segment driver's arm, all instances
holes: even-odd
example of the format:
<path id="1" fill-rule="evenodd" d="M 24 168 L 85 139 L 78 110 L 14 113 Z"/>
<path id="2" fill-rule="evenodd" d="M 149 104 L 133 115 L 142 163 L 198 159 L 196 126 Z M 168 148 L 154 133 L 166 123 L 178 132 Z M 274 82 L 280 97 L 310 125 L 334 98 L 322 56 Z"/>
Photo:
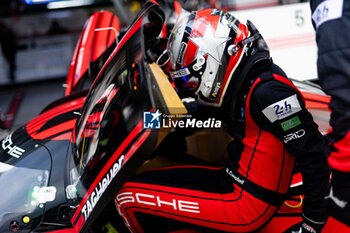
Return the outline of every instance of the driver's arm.
<path id="1" fill-rule="evenodd" d="M 311 219 L 316 222 L 324 222 L 326 219 L 326 207 L 324 202 L 324 198 L 329 180 L 329 170 L 327 166 L 327 160 L 323 151 L 324 143 L 323 137 L 318 130 L 318 126 L 313 120 L 312 116 L 305 107 L 305 103 L 300 93 L 291 86 L 275 80 L 271 80 L 261 84 L 252 94 L 250 106 L 252 116 L 257 125 L 270 132 L 281 140 L 285 145 L 288 152 L 296 158 L 296 163 L 302 175 L 305 194 L 303 209 L 303 217 Z M 292 110 L 291 115 L 287 114 L 281 119 L 277 119 L 272 116 L 268 116 L 268 114 L 283 114 L 283 111 Z M 270 107 L 270 110 L 265 110 Z"/>

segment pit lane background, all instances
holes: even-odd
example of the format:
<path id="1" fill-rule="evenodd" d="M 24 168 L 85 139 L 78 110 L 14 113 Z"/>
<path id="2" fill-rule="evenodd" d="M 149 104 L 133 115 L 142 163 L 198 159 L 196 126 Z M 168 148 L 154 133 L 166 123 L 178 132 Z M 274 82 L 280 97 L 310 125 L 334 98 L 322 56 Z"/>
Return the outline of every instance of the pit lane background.
<path id="1" fill-rule="evenodd" d="M 309 3 L 301 3 L 295 4 L 277 6 L 230 12 L 240 20 L 245 23 L 248 18 L 257 27 L 266 41 L 271 51 L 271 55 L 275 63 L 279 65 L 286 73 L 291 78 L 299 80 L 309 80 L 317 78 L 317 69 L 316 65 L 317 55 L 317 47 L 315 39 L 315 33 L 311 21 L 311 12 Z"/>
<path id="2" fill-rule="evenodd" d="M 67 73 L 69 64 L 77 39 L 85 21 L 91 13 L 101 9 L 96 7 L 88 9 L 81 8 L 26 15 L 16 18 L 10 17 L 1 20 L 11 27 L 18 39 L 17 43 L 16 70 L 16 83 L 22 83 L 61 77 L 65 77 Z M 316 67 L 316 60 L 317 50 L 315 40 L 315 33 L 311 23 L 311 14 L 308 2 L 293 4 L 251 9 L 247 10 L 231 11 L 235 16 L 244 22 L 248 19 L 252 21 L 260 31 L 266 40 L 271 50 L 271 54 L 275 62 L 285 70 L 289 77 L 300 80 L 311 79 L 317 78 Z M 8 65 L 1 53 L 0 58 L 0 85 L 5 85 L 10 83 L 7 77 Z M 47 34 L 51 26 L 54 21 L 59 23 L 59 25 L 64 32 L 60 34 Z M 109 8 L 105 10 L 113 10 L 113 8 Z"/>

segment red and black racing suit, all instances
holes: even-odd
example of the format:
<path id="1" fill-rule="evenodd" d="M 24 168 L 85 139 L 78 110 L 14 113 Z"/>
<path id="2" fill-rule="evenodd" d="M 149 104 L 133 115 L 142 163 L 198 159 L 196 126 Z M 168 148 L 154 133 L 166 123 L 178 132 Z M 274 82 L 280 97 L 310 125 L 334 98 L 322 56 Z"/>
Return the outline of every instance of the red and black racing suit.
<path id="1" fill-rule="evenodd" d="M 305 109 L 305 105 L 300 93 L 286 77 L 281 69 L 272 63 L 268 69 L 252 79 L 251 86 L 246 90 L 246 94 L 240 105 L 242 110 L 240 121 L 244 128 L 243 132 L 236 132 L 233 122 L 229 122 L 229 130 L 236 139 L 230 144 L 228 149 L 230 156 L 226 167 L 221 168 L 198 166 L 186 166 L 157 169 L 145 172 L 126 183 L 116 196 L 115 201 L 118 210 L 131 232 L 179 232 L 183 229 L 195 229 L 201 232 L 221 231 L 236 232 L 248 232 L 258 229 L 268 222 L 282 204 L 289 187 L 295 162 L 296 162 L 302 174 L 305 188 L 305 200 L 303 208 L 303 213 L 306 218 L 321 222 L 325 220 L 325 208 L 323 199 L 328 181 L 327 161 L 322 151 L 323 139 L 309 112 Z"/>
<path id="2" fill-rule="evenodd" d="M 324 91 L 331 96 L 331 101 L 329 105 L 332 112 L 330 122 L 332 130 L 327 136 L 329 147 L 329 155 L 328 162 L 332 170 L 332 178 L 330 192 L 327 198 L 326 197 L 331 216 L 350 226 L 350 0 L 331 1 L 317 0 L 311 0 L 312 19 L 316 30 L 316 39 L 318 47 L 318 55 L 317 66 L 319 81 Z"/>

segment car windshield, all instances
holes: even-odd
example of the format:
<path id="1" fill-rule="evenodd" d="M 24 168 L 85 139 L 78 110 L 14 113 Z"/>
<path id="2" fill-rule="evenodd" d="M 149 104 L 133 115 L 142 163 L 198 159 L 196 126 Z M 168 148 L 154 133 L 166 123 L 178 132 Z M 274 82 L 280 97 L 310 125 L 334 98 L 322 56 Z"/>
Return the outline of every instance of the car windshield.
<path id="1" fill-rule="evenodd" d="M 0 222 L 3 222 L 7 215 L 12 214 L 16 211 L 19 210 L 24 213 L 29 214 L 33 213 L 37 208 L 42 208 L 45 201 L 43 198 L 43 188 L 47 186 L 47 183 L 49 175 L 49 170 L 34 169 L 23 167 L 17 167 L 9 165 L 0 162 L 0 184 L 4 187 L 12 187 L 2 191 L 2 196 L 0 204 Z"/>
<path id="2" fill-rule="evenodd" d="M 98 80 L 87 99 L 83 108 L 82 115 L 75 132 L 76 144 L 74 153 L 78 159 L 79 170 L 91 169 L 95 166 L 97 161 L 110 154 L 114 149 L 124 139 L 127 133 L 125 120 L 133 120 L 133 109 L 128 107 L 121 98 L 133 94 L 138 92 L 137 87 L 133 82 L 137 82 L 139 69 L 137 62 L 133 62 L 129 63 L 129 58 L 133 57 L 135 58 L 141 47 L 136 43 L 131 47 L 124 46 L 115 59 L 104 73 L 104 78 Z M 125 55 L 128 49 L 128 56 Z"/>
<path id="3" fill-rule="evenodd" d="M 99 171 L 99 164 L 104 164 L 104 160 L 111 156 L 139 122 L 142 118 L 143 111 L 148 111 L 151 107 L 147 81 L 145 80 L 144 55 L 144 41 L 159 35 L 162 24 L 162 18 L 151 11 L 144 10 L 148 13 L 146 19 L 140 18 L 133 23 L 124 37 L 119 43 L 116 55 L 112 58 L 96 80 L 91 89 L 81 110 L 82 114 L 74 130 L 75 143 L 74 146 L 75 164 L 80 174 L 89 171 L 89 175 L 94 176 L 92 171 Z"/>
<path id="4" fill-rule="evenodd" d="M 8 137 L 2 141 L 2 149 L 4 149 L 1 154 L 0 165 L 0 181 L 1 187 L 0 200 L 0 232 L 8 231 L 10 224 L 14 222 L 17 222 L 22 230 L 27 228 L 29 229 L 33 229 L 40 223 L 43 216 L 46 202 L 51 200 L 55 193 L 52 188 L 47 187 L 51 168 L 51 159 L 46 149 L 39 146 L 32 152 L 26 150 L 19 158 L 11 156 L 11 151 L 7 148 L 20 148 L 13 145 L 12 139 Z M 28 224 L 23 224 L 23 217 L 27 217 Z"/>

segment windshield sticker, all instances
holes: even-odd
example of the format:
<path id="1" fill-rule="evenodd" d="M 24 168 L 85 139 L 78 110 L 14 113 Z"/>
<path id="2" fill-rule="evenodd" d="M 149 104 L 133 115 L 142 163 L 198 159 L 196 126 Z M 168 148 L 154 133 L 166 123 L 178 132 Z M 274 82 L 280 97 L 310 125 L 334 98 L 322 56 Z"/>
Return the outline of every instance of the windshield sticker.
<path id="1" fill-rule="evenodd" d="M 40 203 L 42 203 L 51 202 L 55 200 L 56 194 L 56 188 L 54 186 L 50 186 L 48 187 L 44 187 L 40 188 L 40 189 L 38 193 L 38 197 L 37 201 Z"/>
<path id="2" fill-rule="evenodd" d="M 301 124 L 301 123 L 298 116 L 296 116 L 288 120 L 281 123 L 280 124 L 284 132 L 285 131 L 286 131 L 295 127 Z"/>
<path id="3" fill-rule="evenodd" d="M 68 185 L 66 188 L 66 198 L 69 199 L 76 199 L 77 197 L 77 189 L 75 185 Z"/>
<path id="4" fill-rule="evenodd" d="M 268 118 L 271 123 L 275 122 L 275 121 L 283 119 L 296 113 L 302 110 L 301 109 L 301 108 L 296 94 L 293 95 L 282 100 L 272 104 L 267 107 L 262 111 L 264 115 Z"/>
<path id="5" fill-rule="evenodd" d="M 84 216 L 84 220 L 86 221 L 99 199 L 117 174 L 121 168 L 122 165 L 124 161 L 124 155 L 122 155 L 114 164 L 110 169 L 107 174 L 103 177 L 95 188 L 90 195 L 87 200 L 81 211 L 82 212 Z"/>
<path id="6" fill-rule="evenodd" d="M 5 151 L 7 151 L 7 154 L 16 158 L 20 158 L 25 152 L 25 150 L 15 145 L 13 145 L 12 138 L 11 139 L 12 135 L 13 134 L 9 134 L 2 142 L 2 149 Z"/>

